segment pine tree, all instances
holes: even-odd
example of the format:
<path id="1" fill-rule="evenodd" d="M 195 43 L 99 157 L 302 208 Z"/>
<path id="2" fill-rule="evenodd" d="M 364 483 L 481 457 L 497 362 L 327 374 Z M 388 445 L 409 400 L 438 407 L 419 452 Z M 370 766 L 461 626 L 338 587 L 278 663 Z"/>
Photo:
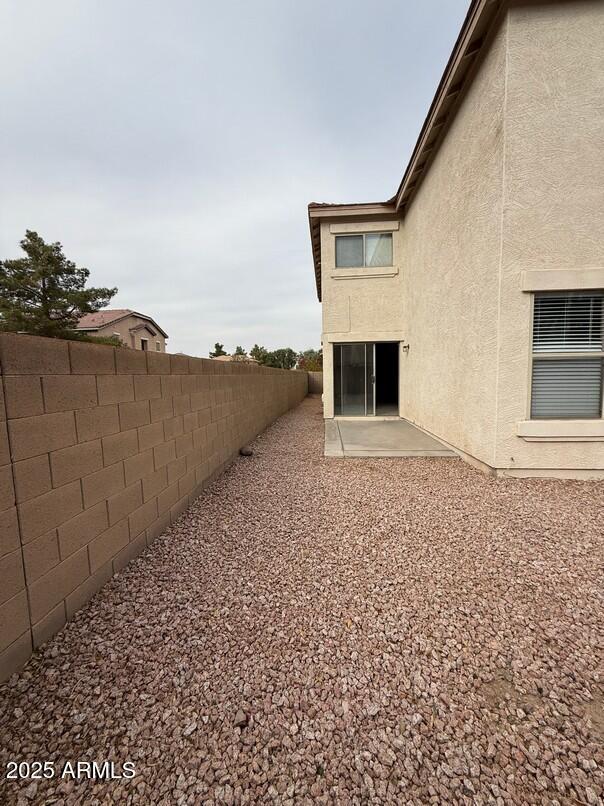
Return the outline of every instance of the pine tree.
<path id="1" fill-rule="evenodd" d="M 209 358 L 215 358 L 219 356 L 223 356 L 227 354 L 224 349 L 224 345 L 217 342 L 214 346 L 214 350 L 209 352 Z"/>
<path id="2" fill-rule="evenodd" d="M 25 332 L 45 336 L 69 338 L 74 335 L 74 329 L 82 315 L 94 312 L 107 305 L 117 292 L 117 288 L 87 288 L 86 283 L 90 274 L 87 268 L 80 268 L 66 258 L 59 242 L 48 244 L 34 231 L 27 230 L 24 239 L 19 243 L 27 257 L 0 261 L 0 330 Z"/>

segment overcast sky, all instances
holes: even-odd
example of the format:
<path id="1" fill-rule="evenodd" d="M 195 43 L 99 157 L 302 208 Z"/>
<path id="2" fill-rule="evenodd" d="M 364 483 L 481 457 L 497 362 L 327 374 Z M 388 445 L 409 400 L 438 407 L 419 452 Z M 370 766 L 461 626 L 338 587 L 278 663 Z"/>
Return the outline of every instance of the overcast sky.
<path id="1" fill-rule="evenodd" d="M 320 309 L 315 290 L 306 206 L 309 201 L 353 202 L 385 200 L 395 193 L 467 9 L 468 0 L 253 0 L 4 0 L 0 5 L 0 107 L 0 258 L 16 257 L 26 228 L 37 230 L 47 241 L 61 241 L 68 257 L 91 271 L 91 284 L 120 287 L 110 307 L 132 308 L 150 315 L 169 333 L 168 351 L 205 355 L 216 340 L 231 352 L 237 344 L 301 349 L 320 346 Z"/>

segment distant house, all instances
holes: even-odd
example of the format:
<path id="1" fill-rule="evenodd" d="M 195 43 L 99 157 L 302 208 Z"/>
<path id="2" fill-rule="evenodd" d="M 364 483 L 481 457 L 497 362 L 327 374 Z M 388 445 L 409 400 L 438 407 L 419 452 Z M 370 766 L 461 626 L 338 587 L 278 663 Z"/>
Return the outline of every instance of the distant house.
<path id="1" fill-rule="evenodd" d="M 229 355 L 225 355 L 215 356 L 213 360 L 227 362 L 259 363 L 257 360 L 247 355 L 241 355 L 235 354 Z"/>
<path id="2" fill-rule="evenodd" d="M 105 309 L 94 313 L 84 315 L 79 321 L 76 329 L 94 336 L 119 338 L 123 345 L 135 349 L 165 352 L 168 335 L 151 317 L 129 309 L 117 309 L 109 310 Z"/>

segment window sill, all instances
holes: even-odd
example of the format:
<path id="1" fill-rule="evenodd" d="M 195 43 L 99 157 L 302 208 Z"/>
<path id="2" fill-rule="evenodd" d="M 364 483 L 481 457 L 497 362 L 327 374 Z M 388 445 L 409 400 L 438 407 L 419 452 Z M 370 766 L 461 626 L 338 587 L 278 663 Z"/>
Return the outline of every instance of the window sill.
<path id="1" fill-rule="evenodd" d="M 393 277 L 398 275 L 398 268 L 391 266 L 383 267 L 336 268 L 332 269 L 330 275 L 332 279 L 351 279 L 360 278 L 383 277 Z"/>
<path id="2" fill-rule="evenodd" d="M 543 442 L 594 442 L 604 441 L 604 419 L 570 420 L 528 420 L 517 423 L 517 435 L 526 441 Z"/>

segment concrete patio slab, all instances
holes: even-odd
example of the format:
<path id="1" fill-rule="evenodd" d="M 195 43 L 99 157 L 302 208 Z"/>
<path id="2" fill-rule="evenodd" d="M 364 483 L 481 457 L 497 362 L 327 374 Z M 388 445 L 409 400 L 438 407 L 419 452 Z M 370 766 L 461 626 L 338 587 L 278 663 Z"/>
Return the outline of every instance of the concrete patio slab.
<path id="1" fill-rule="evenodd" d="M 457 455 L 440 442 L 403 419 L 334 419 L 325 421 L 325 456 L 342 457 L 387 457 L 432 456 L 452 457 Z"/>

